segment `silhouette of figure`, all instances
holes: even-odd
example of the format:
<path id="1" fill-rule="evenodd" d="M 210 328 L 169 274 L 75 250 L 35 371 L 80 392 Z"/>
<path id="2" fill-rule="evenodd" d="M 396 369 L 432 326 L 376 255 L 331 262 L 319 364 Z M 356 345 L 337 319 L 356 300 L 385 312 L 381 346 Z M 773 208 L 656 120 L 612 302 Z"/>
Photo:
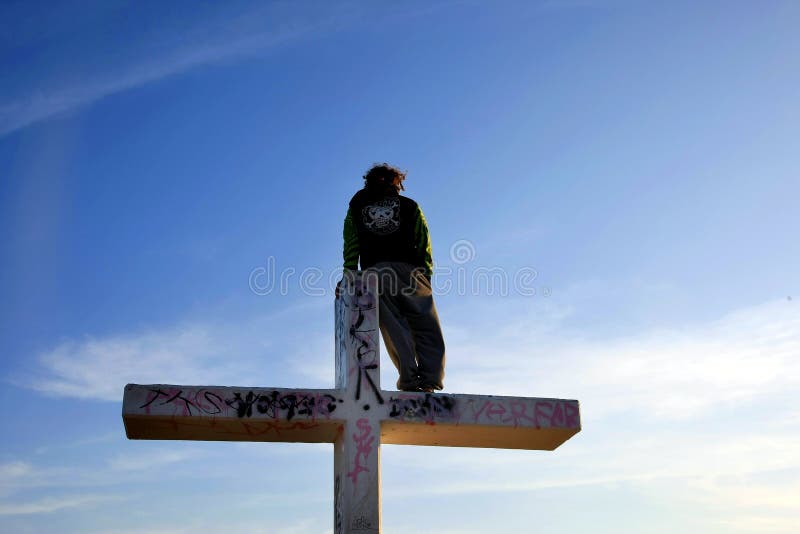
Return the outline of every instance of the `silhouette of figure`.
<path id="1" fill-rule="evenodd" d="M 344 222 L 344 271 L 358 269 L 359 262 L 366 276 L 377 276 L 379 299 L 379 315 L 380 329 L 390 357 L 399 372 L 397 386 L 399 390 L 432 392 L 443 389 L 445 347 L 431 288 L 433 264 L 429 233 L 424 215 L 416 202 L 400 194 L 407 173 L 384 163 L 373 166 L 364 176 L 364 187 L 352 197 Z"/>

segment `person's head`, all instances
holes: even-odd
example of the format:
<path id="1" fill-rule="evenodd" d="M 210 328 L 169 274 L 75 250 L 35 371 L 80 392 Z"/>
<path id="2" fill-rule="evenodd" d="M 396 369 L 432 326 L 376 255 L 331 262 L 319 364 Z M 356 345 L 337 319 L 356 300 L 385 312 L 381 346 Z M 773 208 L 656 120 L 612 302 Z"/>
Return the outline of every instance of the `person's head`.
<path id="1" fill-rule="evenodd" d="M 365 185 L 364 188 L 370 191 L 378 192 L 386 194 L 397 193 L 402 190 L 404 190 L 403 181 L 406 177 L 406 173 L 386 163 L 376 164 L 363 176 Z"/>

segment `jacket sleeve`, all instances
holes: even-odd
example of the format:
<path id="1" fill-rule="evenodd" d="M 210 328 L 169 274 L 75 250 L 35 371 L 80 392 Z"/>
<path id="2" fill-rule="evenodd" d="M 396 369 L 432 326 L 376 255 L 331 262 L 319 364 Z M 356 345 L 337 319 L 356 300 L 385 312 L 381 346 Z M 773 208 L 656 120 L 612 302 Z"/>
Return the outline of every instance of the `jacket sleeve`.
<path id="1" fill-rule="evenodd" d="M 344 237 L 343 254 L 344 263 L 343 265 L 345 269 L 357 270 L 360 252 L 357 230 L 352 216 L 351 209 L 348 209 L 344 222 L 343 239 Z"/>
<path id="2" fill-rule="evenodd" d="M 419 254 L 421 263 L 424 267 L 426 276 L 431 277 L 433 272 L 432 248 L 427 223 L 421 208 L 418 205 L 416 213 L 416 218 L 414 232 L 414 236 L 417 252 Z"/>

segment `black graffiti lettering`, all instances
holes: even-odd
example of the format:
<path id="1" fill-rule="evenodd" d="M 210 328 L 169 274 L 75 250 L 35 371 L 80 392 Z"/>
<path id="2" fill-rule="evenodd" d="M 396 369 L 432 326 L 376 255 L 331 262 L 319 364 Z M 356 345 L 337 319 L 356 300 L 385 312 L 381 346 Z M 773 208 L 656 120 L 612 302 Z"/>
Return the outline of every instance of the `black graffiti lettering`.
<path id="1" fill-rule="evenodd" d="M 371 348 L 369 343 L 370 335 L 376 329 L 362 330 L 358 330 L 365 320 L 364 310 L 373 308 L 357 308 L 358 314 L 356 321 L 349 329 L 349 334 L 358 344 L 356 352 L 358 363 L 358 375 L 356 384 L 355 399 L 360 401 L 361 395 L 362 377 L 367 381 L 376 397 L 379 404 L 384 404 L 384 400 L 378 387 L 371 376 L 370 371 L 377 369 L 379 364 L 366 362 L 373 361 L 376 355 L 375 349 Z M 368 334 L 364 337 L 358 334 Z"/>
<path id="2" fill-rule="evenodd" d="M 160 389 L 151 389 L 150 392 L 154 394 L 153 398 L 141 406 L 139 408 L 146 408 L 156 400 L 162 397 L 167 397 L 160 405 L 172 404 L 178 401 L 183 403 L 184 406 L 188 415 L 192 415 L 192 408 L 199 410 L 198 406 L 194 404 L 191 400 L 183 396 L 183 390 L 178 390 L 172 393 L 164 391 Z"/>
<path id="3" fill-rule="evenodd" d="M 162 395 L 165 396 L 169 397 L 169 395 L 165 392 L 159 389 L 150 389 L 149 391 L 154 394 L 155 394 L 151 399 L 144 404 L 139 407 L 141 408 L 145 408 L 149 406 Z"/>
<path id="4" fill-rule="evenodd" d="M 404 418 L 430 420 L 439 419 L 450 419 L 455 415 L 456 399 L 450 396 L 435 394 L 425 394 L 424 397 L 417 396 L 400 398 L 390 398 L 391 408 L 389 416 L 395 418 Z"/>
<path id="5" fill-rule="evenodd" d="M 333 396 L 329 394 L 324 394 L 320 399 L 319 407 L 323 415 L 328 415 L 335 411 L 337 407 L 337 399 Z"/>
<path id="6" fill-rule="evenodd" d="M 226 406 L 232 408 L 239 418 L 252 417 L 254 409 L 257 413 L 276 419 L 284 418 L 289 421 L 296 417 L 312 419 L 319 415 L 327 417 L 335 411 L 340 400 L 331 394 L 320 395 L 291 392 L 282 394 L 276 390 L 266 393 L 258 393 L 251 390 L 247 392 L 235 392 L 227 399 L 210 390 L 177 390 L 151 389 L 147 401 L 139 407 L 146 408 L 154 404 L 160 405 L 177 404 L 185 409 L 185 415 L 194 415 L 199 414 L 216 415 L 221 414 Z"/>
<path id="7" fill-rule="evenodd" d="M 290 421 L 296 417 L 312 419 L 319 415 L 327 416 L 336 410 L 339 399 L 330 394 L 318 395 L 289 392 L 283 394 L 276 389 L 268 393 L 257 394 L 252 391 L 248 392 L 244 398 L 240 392 L 234 393 L 232 398 L 226 399 L 225 403 L 236 410 L 238 418 L 251 417 L 254 406 L 257 413 L 276 419 L 283 419 Z"/>
<path id="8" fill-rule="evenodd" d="M 269 396 L 265 395 L 258 395 L 256 402 L 256 409 L 258 413 L 267 415 L 276 418 L 280 415 L 280 410 L 279 391 L 272 391 Z"/>
<path id="9" fill-rule="evenodd" d="M 248 417 L 252 417 L 252 408 L 258 397 L 250 390 L 243 399 L 240 392 L 234 393 L 233 399 L 226 399 L 225 402 L 230 407 L 235 409 L 239 418 Z"/>
<path id="10" fill-rule="evenodd" d="M 222 398 L 218 395 L 210 391 L 204 391 L 203 397 L 207 403 L 208 403 L 214 408 L 207 408 L 202 405 L 198 405 L 199 409 L 200 409 L 207 414 L 211 415 L 215 415 L 221 413 L 224 402 Z"/>
<path id="11" fill-rule="evenodd" d="M 314 407 L 315 401 L 313 397 L 302 396 L 298 396 L 294 394 L 288 394 L 281 398 L 280 408 L 286 412 L 286 419 L 291 420 L 296 414 L 308 416 L 313 416 L 314 412 Z"/>

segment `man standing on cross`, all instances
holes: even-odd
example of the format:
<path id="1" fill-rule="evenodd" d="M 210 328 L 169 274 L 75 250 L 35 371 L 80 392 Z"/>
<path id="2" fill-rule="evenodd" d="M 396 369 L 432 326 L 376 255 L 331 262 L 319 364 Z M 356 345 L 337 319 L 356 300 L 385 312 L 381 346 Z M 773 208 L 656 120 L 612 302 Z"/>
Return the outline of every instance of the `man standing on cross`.
<path id="1" fill-rule="evenodd" d="M 431 289 L 431 279 L 433 267 L 430 240 L 426 220 L 418 204 L 411 199 L 400 195 L 406 174 L 388 163 L 374 165 L 364 176 L 364 186 L 351 199 L 344 223 L 344 272 L 358 269 L 359 260 L 363 270 L 377 275 L 378 280 L 380 329 L 390 358 L 399 371 L 398 390 L 431 392 L 443 389 L 445 347 Z"/>

